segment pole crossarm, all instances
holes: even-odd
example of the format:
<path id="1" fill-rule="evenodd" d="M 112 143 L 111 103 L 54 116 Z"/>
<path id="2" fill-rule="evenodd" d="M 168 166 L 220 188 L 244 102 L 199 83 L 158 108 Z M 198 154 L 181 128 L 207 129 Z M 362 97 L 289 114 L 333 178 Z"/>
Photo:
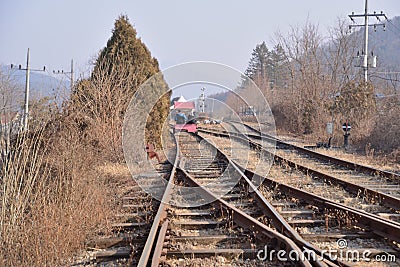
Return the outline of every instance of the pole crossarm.
<path id="1" fill-rule="evenodd" d="M 376 13 L 372 14 L 355 14 L 347 15 L 351 18 L 349 19 L 360 17 L 364 18 L 365 16 L 372 17 L 376 17 L 379 21 L 380 19 L 380 17 L 385 17 L 383 18 L 387 19 L 386 15 L 382 13 L 381 14 L 377 14 Z"/>
<path id="2" fill-rule="evenodd" d="M 387 25 L 384 23 L 378 23 L 374 24 L 368 24 L 369 27 L 374 27 L 381 26 L 385 27 Z M 365 25 L 363 24 L 352 24 L 354 25 L 349 25 L 349 28 L 358 27 L 365 27 Z"/>

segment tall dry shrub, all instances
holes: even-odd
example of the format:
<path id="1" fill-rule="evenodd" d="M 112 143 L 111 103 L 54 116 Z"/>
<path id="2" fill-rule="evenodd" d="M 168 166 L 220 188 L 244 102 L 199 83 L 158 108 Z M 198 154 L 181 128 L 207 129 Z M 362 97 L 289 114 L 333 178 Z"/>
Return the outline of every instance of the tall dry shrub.
<path id="1" fill-rule="evenodd" d="M 363 139 L 361 145 L 367 146 L 379 152 L 387 155 L 391 155 L 395 160 L 395 161 L 400 162 L 400 140 L 399 136 L 400 130 L 400 125 L 398 117 L 400 113 L 400 98 L 396 97 L 390 97 L 386 99 L 379 100 L 379 111 L 376 117 L 376 122 L 369 136 Z"/>
<path id="2" fill-rule="evenodd" d="M 107 186 L 102 178 L 97 176 L 93 168 L 96 158 L 92 156 L 89 146 L 82 141 L 79 130 L 74 122 L 68 122 L 68 117 L 62 120 L 48 122 L 46 128 L 32 129 L 26 132 L 22 132 L 13 140 L 9 140 L 4 147 L 1 164 L 1 216 L 0 220 L 1 242 L 0 257 L 2 266 L 55 266 L 63 263 L 83 248 L 85 240 L 98 231 L 104 231 L 110 216 L 111 203 L 109 203 Z"/>
<path id="3" fill-rule="evenodd" d="M 352 127 L 351 134 L 353 142 L 358 142 L 367 137 L 371 134 L 371 131 L 374 124 L 376 112 L 376 100 L 373 85 L 370 83 L 351 81 L 344 86 L 335 101 L 335 106 L 334 111 L 339 117 L 340 121 L 351 123 Z"/>
<path id="4" fill-rule="evenodd" d="M 72 101 L 69 105 L 70 112 L 74 114 L 84 136 L 90 139 L 89 142 L 96 147 L 99 152 L 103 152 L 105 157 L 111 160 L 120 161 L 123 159 L 122 145 L 122 132 L 123 116 L 130 99 L 126 92 L 127 88 L 133 85 L 134 80 L 126 79 L 128 72 L 128 68 L 108 68 L 113 62 L 103 62 L 97 65 L 97 71 L 93 73 L 91 78 L 87 80 L 83 80 L 79 82 L 72 96 Z"/>
<path id="5" fill-rule="evenodd" d="M 0 228 L 0 266 L 55 266 L 63 264 L 82 248 L 86 239 L 99 232 L 107 232 L 113 203 L 112 198 L 113 188 L 109 188 L 105 177 L 98 173 L 99 166 L 110 161 L 123 161 L 123 156 L 121 144 L 122 126 L 125 110 L 138 85 L 146 80 L 158 71 L 158 64 L 141 41 L 136 38 L 136 33 L 125 17 L 121 17 L 116 22 L 116 28 L 107 46 L 101 53 L 90 78 L 80 81 L 73 90 L 71 100 L 65 103 L 61 109 L 45 107 L 46 101 L 36 103 L 38 113 L 32 112 L 34 119 L 30 121 L 30 130 L 16 135 L 9 135 L 9 140 L 1 139 L 0 145 L 2 154 L 0 184 L 1 209 Z M 155 123 L 162 125 L 168 106 L 163 103 L 153 108 Z M 159 100 L 169 102 L 169 96 Z"/>
<path id="6" fill-rule="evenodd" d="M 10 132 L 1 136 L 0 187 L 0 266 L 55 266 L 66 263 L 66 259 L 70 258 L 84 247 L 84 241 L 92 235 L 100 231 L 106 232 L 112 205 L 109 198 L 109 190 L 104 179 L 96 174 L 94 168 L 99 162 L 92 145 L 83 138 L 80 126 L 75 116 L 65 111 L 58 111 L 53 108 L 45 108 L 42 103 L 37 111 L 33 105 L 32 115 L 44 109 L 43 116 L 37 116 L 29 122 L 30 130 L 16 132 L 12 130 L 20 127 L 11 127 L 7 128 Z"/>
<path id="7" fill-rule="evenodd" d="M 308 22 L 302 27 L 292 28 L 290 32 L 285 36 L 281 34 L 278 35 L 278 42 L 285 52 L 289 62 L 287 66 L 287 77 L 291 77 L 287 87 L 276 92 L 274 101 L 273 110 L 281 116 L 282 121 L 277 120 L 279 126 L 287 130 L 300 133 L 310 134 L 315 132 L 321 124 L 325 124 L 329 113 L 325 109 L 325 104 L 324 100 L 328 98 L 330 87 L 327 80 L 324 75 L 324 67 L 321 56 L 321 47 L 323 43 L 322 37 L 319 33 L 317 26 Z"/>
<path id="8" fill-rule="evenodd" d="M 339 21 L 337 26 L 331 29 L 329 38 L 321 35 L 317 26 L 309 22 L 300 27 L 292 27 L 288 34 L 277 33 L 276 42 L 283 50 L 287 59 L 279 76 L 287 78 L 283 86 L 275 88 L 267 94 L 275 119 L 278 129 L 299 134 L 304 134 L 315 140 L 327 137 L 326 128 L 327 122 L 334 122 L 335 129 L 340 129 L 342 116 L 333 111 L 336 99 L 335 97 L 348 82 L 356 78 L 357 70 L 351 66 L 355 49 L 355 36 L 348 35 L 346 25 L 343 21 Z"/>

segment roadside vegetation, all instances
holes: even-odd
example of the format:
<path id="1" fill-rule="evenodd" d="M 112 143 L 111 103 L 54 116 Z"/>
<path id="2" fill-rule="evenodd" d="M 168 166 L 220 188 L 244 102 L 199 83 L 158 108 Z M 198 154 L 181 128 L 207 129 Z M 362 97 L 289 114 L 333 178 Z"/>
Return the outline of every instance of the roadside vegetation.
<path id="1" fill-rule="evenodd" d="M 21 130 L 17 120 L 13 122 L 15 126 L 3 128 L 1 139 L 0 186 L 0 266 L 53 266 L 64 265 L 83 249 L 85 242 L 97 234 L 109 233 L 115 203 L 116 187 L 121 173 L 126 173 L 122 148 L 122 125 L 126 108 L 139 85 L 159 71 L 158 63 L 144 44 L 136 36 L 136 32 L 125 15 L 116 20 L 111 37 L 96 59 L 90 77 L 78 81 L 69 99 L 60 105 L 49 99 L 37 101 L 31 107 L 29 130 L 25 131 Z M 157 144 L 161 143 L 159 131 L 168 112 L 169 95 L 157 103 L 149 117 L 158 119 L 147 124 L 146 133 L 148 140 Z M 3 94 L 10 91 L 15 84 L 5 78 L 6 74 L 1 74 L 1 90 Z M 3 115 L 10 113 L 8 102 L 4 102 Z"/>
<path id="2" fill-rule="evenodd" d="M 398 116 L 400 111 L 399 80 L 392 76 L 387 76 L 383 79 L 379 73 L 390 67 L 378 59 L 378 68 L 369 70 L 370 75 L 367 84 L 364 80 L 362 69 L 356 66 L 360 60 L 356 55 L 361 53 L 362 36 L 359 32 L 349 34 L 345 21 L 339 21 L 337 26 L 331 29 L 329 36 L 323 36 L 317 26 L 309 22 L 302 26 L 294 27 L 287 33 L 277 33 L 273 41 L 274 47 L 268 48 L 265 41 L 255 46 L 245 73 L 258 86 L 265 96 L 270 106 L 275 119 L 277 130 L 282 133 L 294 134 L 311 142 L 327 142 L 329 137 L 326 131 L 327 122 L 333 122 L 333 146 L 343 146 L 343 137 L 342 124 L 347 121 L 351 124 L 350 141 L 350 150 L 372 155 L 388 156 L 393 160 L 400 162 L 400 146 Z M 240 112 L 244 104 L 233 94 L 227 94 L 226 101 L 236 112 Z M 262 102 L 253 101 L 254 108 L 259 111 L 263 111 Z M 248 84 L 243 83 L 239 90 L 245 93 Z"/>

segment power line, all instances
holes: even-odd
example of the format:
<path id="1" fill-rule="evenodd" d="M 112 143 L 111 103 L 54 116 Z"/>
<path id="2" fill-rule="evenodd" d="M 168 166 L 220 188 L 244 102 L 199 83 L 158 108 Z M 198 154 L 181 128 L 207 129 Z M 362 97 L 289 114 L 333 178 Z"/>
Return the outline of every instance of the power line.
<path id="1" fill-rule="evenodd" d="M 385 71 L 381 72 L 375 72 L 375 74 L 387 74 L 385 75 L 394 74 L 400 74 L 400 71 Z"/>
<path id="2" fill-rule="evenodd" d="M 393 23 L 392 22 L 390 19 L 386 19 L 392 26 L 400 32 L 400 28 L 399 28 Z"/>
<path id="3" fill-rule="evenodd" d="M 0 110 L 11 110 L 16 108 L 20 108 L 22 106 L 18 105 L 12 105 L 8 106 L 0 107 Z"/>
<path id="4" fill-rule="evenodd" d="M 394 28 L 398 29 L 399 32 L 397 32 L 393 31 L 389 26 L 388 29 L 388 30 L 395 34 L 396 35 L 400 38 L 400 32 L 399 34 L 400 30 L 396 27 Z M 395 25 L 388 20 L 391 25 L 393 26 Z"/>
<path id="5" fill-rule="evenodd" d="M 377 78 L 388 81 L 400 82 L 400 80 L 388 78 L 383 77 L 375 75 L 371 75 L 370 78 Z"/>

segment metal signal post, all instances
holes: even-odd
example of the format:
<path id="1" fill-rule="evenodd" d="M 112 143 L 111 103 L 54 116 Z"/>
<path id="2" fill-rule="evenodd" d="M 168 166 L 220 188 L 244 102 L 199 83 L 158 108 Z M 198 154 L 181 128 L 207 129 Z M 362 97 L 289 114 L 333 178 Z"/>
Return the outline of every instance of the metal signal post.
<path id="1" fill-rule="evenodd" d="M 344 132 L 344 147 L 347 151 L 348 147 L 348 139 L 350 135 L 351 125 L 346 121 L 342 126 L 342 128 Z"/>

